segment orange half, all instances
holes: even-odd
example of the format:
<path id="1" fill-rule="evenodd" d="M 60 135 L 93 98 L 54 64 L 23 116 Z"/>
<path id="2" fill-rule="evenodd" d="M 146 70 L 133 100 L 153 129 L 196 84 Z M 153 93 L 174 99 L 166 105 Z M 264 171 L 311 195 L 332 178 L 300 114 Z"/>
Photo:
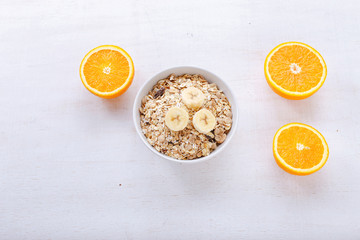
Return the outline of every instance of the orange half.
<path id="1" fill-rule="evenodd" d="M 297 175 L 307 175 L 315 172 L 322 168 L 328 159 L 329 153 L 329 149 L 324 137 L 321 134 L 321 133 L 312 127 L 301 123 L 290 123 L 280 128 L 275 135 L 273 142 L 273 152 L 276 162 L 281 168 L 289 173 Z"/>
<path id="2" fill-rule="evenodd" d="M 264 68 L 267 81 L 270 86 L 276 93 L 285 98 L 290 99 L 297 100 L 306 98 L 310 96 L 320 89 L 324 82 L 327 74 L 327 68 L 324 60 L 320 54 L 312 47 L 306 44 L 298 42 L 287 42 L 277 46 L 270 52 L 266 58 Z"/>
<path id="3" fill-rule="evenodd" d="M 84 85 L 89 91 L 98 96 L 104 98 L 113 98 L 119 96 L 127 90 L 131 84 L 134 76 L 134 64 L 129 54 L 120 47 L 112 45 L 104 45 L 96 48 L 87 53 L 80 65 L 80 76 Z"/>

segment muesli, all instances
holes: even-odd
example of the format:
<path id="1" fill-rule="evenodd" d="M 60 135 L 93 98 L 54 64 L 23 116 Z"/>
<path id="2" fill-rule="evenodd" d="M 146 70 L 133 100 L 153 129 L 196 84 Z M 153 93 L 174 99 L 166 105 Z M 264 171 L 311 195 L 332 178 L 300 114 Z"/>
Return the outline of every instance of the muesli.
<path id="1" fill-rule="evenodd" d="M 189 160 L 199 158 L 208 155 L 217 148 L 217 146 L 224 142 L 232 126 L 232 116 L 231 105 L 223 92 L 219 89 L 215 83 L 210 83 L 202 76 L 197 74 L 193 75 L 187 74 L 179 76 L 172 74 L 166 78 L 159 80 L 153 88 L 142 100 L 140 110 L 140 122 L 143 133 L 149 142 L 156 150 L 173 158 L 184 160 Z"/>

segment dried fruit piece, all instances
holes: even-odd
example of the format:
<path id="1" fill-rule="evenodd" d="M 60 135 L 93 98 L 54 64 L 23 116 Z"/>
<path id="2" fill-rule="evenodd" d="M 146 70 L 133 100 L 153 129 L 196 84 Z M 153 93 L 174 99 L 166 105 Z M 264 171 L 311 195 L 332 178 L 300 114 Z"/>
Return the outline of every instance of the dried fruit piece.
<path id="1" fill-rule="evenodd" d="M 165 88 L 163 87 L 159 89 L 154 95 L 154 99 L 156 99 L 160 97 L 164 94 L 165 90 Z"/>

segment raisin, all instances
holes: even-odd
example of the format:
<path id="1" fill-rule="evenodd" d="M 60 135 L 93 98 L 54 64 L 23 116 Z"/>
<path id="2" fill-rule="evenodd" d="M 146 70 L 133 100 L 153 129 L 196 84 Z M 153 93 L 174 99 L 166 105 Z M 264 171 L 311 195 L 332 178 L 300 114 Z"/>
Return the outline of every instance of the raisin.
<path id="1" fill-rule="evenodd" d="M 154 99 L 156 99 L 160 97 L 164 94 L 165 90 L 165 88 L 163 87 L 159 89 L 154 95 Z"/>

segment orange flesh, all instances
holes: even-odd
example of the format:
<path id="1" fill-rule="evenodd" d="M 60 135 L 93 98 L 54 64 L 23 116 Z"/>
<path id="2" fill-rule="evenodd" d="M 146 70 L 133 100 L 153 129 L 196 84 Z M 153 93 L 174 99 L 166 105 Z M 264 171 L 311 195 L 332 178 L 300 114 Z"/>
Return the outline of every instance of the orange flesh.
<path id="1" fill-rule="evenodd" d="M 324 147 L 320 138 L 314 133 L 308 129 L 296 126 L 285 129 L 281 132 L 278 138 L 277 145 L 277 151 L 281 157 L 286 163 L 295 168 L 308 169 L 313 167 L 319 164 L 323 157 L 324 151 Z"/>
<path id="2" fill-rule="evenodd" d="M 278 85 L 287 90 L 293 92 L 304 92 L 309 90 L 315 87 L 320 81 L 322 77 L 323 73 L 323 67 L 319 59 L 313 52 L 306 48 L 302 46 L 296 45 L 287 45 L 289 46 L 284 46 L 277 50 L 272 56 L 269 62 L 268 66 L 269 72 L 273 81 Z M 300 72 L 296 74 L 291 70 L 291 66 L 295 66 L 294 63 L 301 68 Z M 294 69 L 296 73 L 296 69 L 292 68 Z"/>
<path id="3" fill-rule="evenodd" d="M 108 49 L 104 49 L 94 53 L 88 58 L 84 66 L 83 71 L 84 75 L 89 86 L 96 89 L 101 92 L 111 92 L 119 88 L 124 84 L 127 79 L 129 75 L 130 70 L 129 63 L 126 57 L 121 54 L 120 52 Z"/>

